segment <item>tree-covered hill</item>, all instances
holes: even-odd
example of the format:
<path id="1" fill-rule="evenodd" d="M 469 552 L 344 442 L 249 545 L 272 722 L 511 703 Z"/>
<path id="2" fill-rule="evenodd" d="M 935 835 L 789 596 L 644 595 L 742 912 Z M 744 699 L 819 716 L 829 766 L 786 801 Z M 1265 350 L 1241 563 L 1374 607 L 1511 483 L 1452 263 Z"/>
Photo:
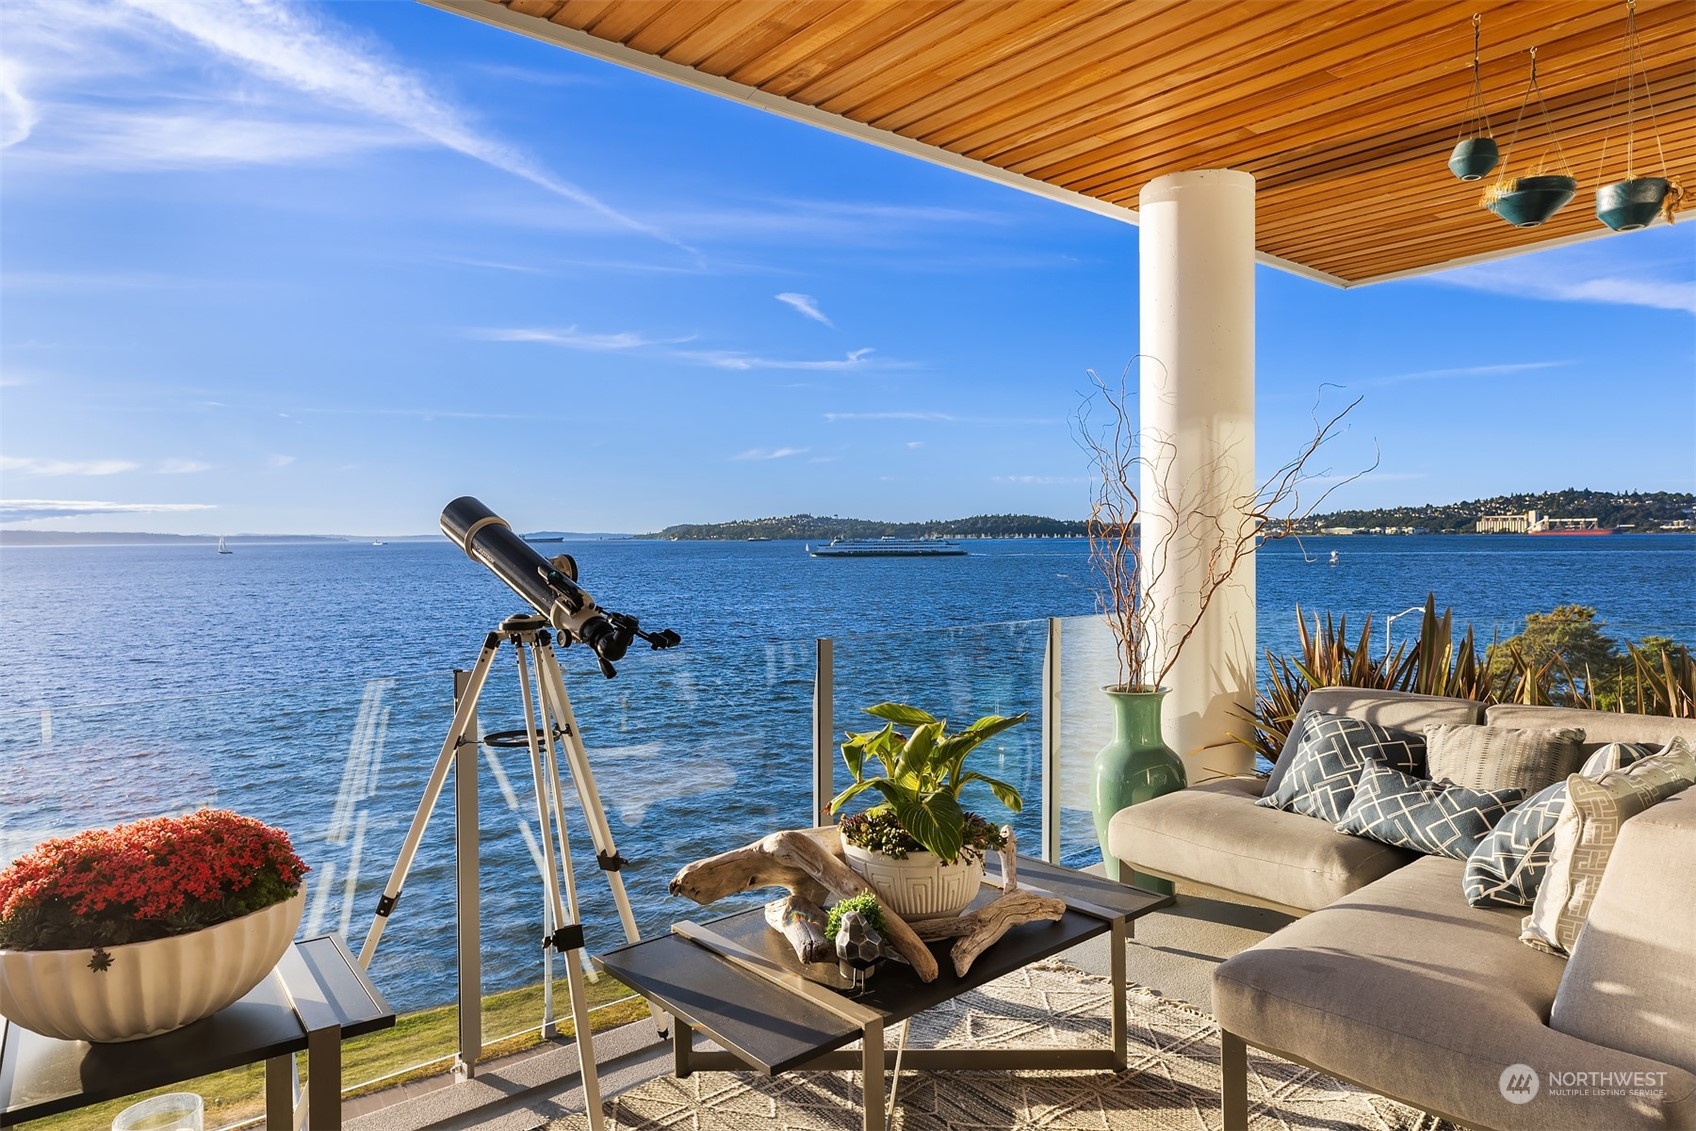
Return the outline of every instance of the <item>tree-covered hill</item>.
<path id="1" fill-rule="evenodd" d="M 1299 525 L 1304 532 L 1328 528 L 1353 528 L 1412 527 L 1430 533 L 1463 533 L 1473 531 L 1480 515 L 1522 514 L 1532 510 L 1557 518 L 1596 518 L 1602 526 L 1652 532 L 1662 524 L 1691 518 L 1696 494 L 1677 492 L 1613 492 L 1571 488 L 1559 491 L 1517 494 L 1453 503 L 1367 510 L 1342 510 L 1314 516 Z"/>
<path id="2" fill-rule="evenodd" d="M 792 539 L 814 541 L 844 538 L 914 537 L 977 538 L 1079 536 L 1086 534 L 1086 523 L 1028 515 L 982 515 L 957 519 L 904 523 L 803 514 L 710 524 L 680 524 L 637 537 L 688 540 Z"/>

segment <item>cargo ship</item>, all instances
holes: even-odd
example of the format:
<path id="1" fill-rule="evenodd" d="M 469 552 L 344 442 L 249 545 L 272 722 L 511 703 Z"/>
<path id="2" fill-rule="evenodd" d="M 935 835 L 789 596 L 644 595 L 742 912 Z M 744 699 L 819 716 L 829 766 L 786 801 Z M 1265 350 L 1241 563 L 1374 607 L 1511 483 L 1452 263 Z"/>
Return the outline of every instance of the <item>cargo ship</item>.
<path id="1" fill-rule="evenodd" d="M 1526 534 L 1537 536 L 1603 536 L 1615 534 L 1614 528 L 1601 526 L 1597 518 L 1561 518 L 1543 517 L 1533 522 L 1527 529 Z"/>
<path id="2" fill-rule="evenodd" d="M 816 547 L 806 546 L 807 551 L 811 556 L 820 558 L 859 557 L 885 558 L 894 557 L 941 557 L 964 556 L 968 552 L 954 543 L 942 539 L 885 537 L 877 539 L 834 539 L 827 545 Z"/>

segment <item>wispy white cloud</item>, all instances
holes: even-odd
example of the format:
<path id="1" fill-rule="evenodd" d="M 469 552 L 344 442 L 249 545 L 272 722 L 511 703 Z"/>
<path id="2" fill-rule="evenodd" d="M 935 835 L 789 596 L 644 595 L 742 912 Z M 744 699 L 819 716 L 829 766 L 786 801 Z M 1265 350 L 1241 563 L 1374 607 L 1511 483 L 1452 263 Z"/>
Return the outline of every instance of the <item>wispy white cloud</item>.
<path id="1" fill-rule="evenodd" d="M 1691 237 L 1683 224 L 1671 229 L 1659 224 L 1645 231 L 1537 253 L 1514 259 L 1459 268 L 1431 276 L 1430 282 L 1526 299 L 1636 306 L 1696 314 L 1696 257 L 1691 254 Z"/>
<path id="2" fill-rule="evenodd" d="M 1482 379 L 1517 376 L 1522 374 L 1569 366 L 1575 362 L 1563 360 L 1495 364 L 1425 370 L 1367 378 L 1341 383 L 1348 388 L 1360 388 L 1381 387 L 1404 383 L 1435 380 Z"/>
<path id="3" fill-rule="evenodd" d="M 179 458 L 169 458 L 160 462 L 156 468 L 156 473 L 169 475 L 180 474 L 192 474 L 205 472 L 213 469 L 213 464 L 198 460 Z"/>
<path id="4" fill-rule="evenodd" d="M 542 343 L 571 349 L 599 352 L 628 350 L 662 344 L 634 332 L 594 333 L 581 331 L 574 325 L 559 329 L 525 328 L 494 328 L 474 330 L 471 336 L 489 341 Z"/>
<path id="5" fill-rule="evenodd" d="M 0 287 L 15 290 L 52 292 L 57 291 L 85 292 L 92 290 L 146 290 L 179 289 L 201 285 L 201 280 L 149 272 L 103 272 L 69 271 L 38 272 L 23 270 L 7 270 L 0 278 Z"/>
<path id="6" fill-rule="evenodd" d="M 812 296 L 794 292 L 784 292 L 774 296 L 776 300 L 791 307 L 804 316 L 814 321 L 834 328 L 834 324 L 821 310 Z"/>
<path id="7" fill-rule="evenodd" d="M 993 477 L 993 482 L 1022 485 L 1059 485 L 1082 484 L 1092 481 L 1087 477 L 1083 476 L 1034 475 L 1005 475 Z"/>
<path id="8" fill-rule="evenodd" d="M 806 453 L 807 448 L 781 447 L 773 449 L 767 449 L 757 448 L 749 449 L 730 458 L 734 461 L 760 461 L 782 459 Z"/>
<path id="9" fill-rule="evenodd" d="M 916 440 L 906 442 L 906 447 L 910 450 L 915 450 L 925 447 L 925 441 Z"/>
<path id="10" fill-rule="evenodd" d="M 110 514 L 142 514 L 180 512 L 216 509 L 214 505 L 193 503 L 127 503 L 81 500 L 0 499 L 0 522 L 24 522 L 48 519 Z"/>
<path id="11" fill-rule="evenodd" d="M 869 347 L 854 350 L 837 359 L 778 358 L 734 350 L 677 349 L 694 338 L 655 339 L 636 332 L 594 333 L 570 326 L 562 329 L 534 328 L 483 328 L 470 331 L 471 336 L 482 340 L 521 343 L 537 343 L 584 351 L 601 352 L 641 350 L 654 356 L 717 369 L 736 371 L 768 370 L 814 372 L 842 372 L 910 368 L 912 363 L 872 356 L 875 351 Z"/>
<path id="12" fill-rule="evenodd" d="M 136 470 L 140 465 L 131 461 L 115 459 L 69 460 L 4 456 L 0 458 L 0 470 L 34 476 L 108 476 Z"/>
<path id="13" fill-rule="evenodd" d="M 188 170 L 237 165 L 289 165 L 334 159 L 379 148 L 414 144 L 413 139 L 395 130 L 343 123 L 281 120 L 219 109 L 189 112 L 164 112 L 55 106 L 52 128 L 23 155 L 26 160 L 47 161 L 61 167 L 129 171 Z"/>
<path id="14" fill-rule="evenodd" d="M 370 38 L 357 35 L 320 10 L 272 0 L 214 4 L 159 0 L 124 0 L 101 6 L 12 1 L 7 35 L 9 66 L 0 87 L 6 121 L 0 137 L 34 155 L 121 167 L 303 161 L 396 144 L 433 143 L 528 182 L 611 224 L 692 252 L 667 231 L 618 209 L 550 169 L 523 148 L 480 128 L 466 111 L 432 87 L 424 76 L 394 61 Z M 207 57 L 238 72 L 223 98 L 207 96 Z M 190 95 L 170 89 L 172 68 L 186 63 L 201 73 Z M 115 105 L 112 96 L 116 76 L 123 75 L 128 105 Z M 54 134 L 38 151 L 33 142 Z M 254 77 L 273 86 L 255 88 Z"/>
<path id="15" fill-rule="evenodd" d="M 901 421 L 1000 426 L 1052 425 L 1062 422 L 1055 418 L 1025 417 L 978 417 L 931 411 L 885 410 L 880 411 L 846 412 L 825 412 L 824 417 L 827 422 Z"/>
<path id="16" fill-rule="evenodd" d="M 774 370 L 839 372 L 872 369 L 908 368 L 911 363 L 885 359 L 874 359 L 870 356 L 874 351 L 870 347 L 851 351 L 842 359 L 813 360 L 772 358 L 729 351 L 703 351 L 679 352 L 678 356 L 717 368 L 733 370 Z"/>
<path id="17" fill-rule="evenodd" d="M 292 455 L 280 454 L 271 454 L 266 461 L 268 466 L 274 469 L 279 469 L 287 467 L 296 462 L 297 457 Z"/>
<path id="18" fill-rule="evenodd" d="M 0 57 L 0 150 L 23 141 L 29 137 L 39 119 L 39 109 L 25 97 L 19 87 L 18 74 L 19 67 L 11 60 Z"/>

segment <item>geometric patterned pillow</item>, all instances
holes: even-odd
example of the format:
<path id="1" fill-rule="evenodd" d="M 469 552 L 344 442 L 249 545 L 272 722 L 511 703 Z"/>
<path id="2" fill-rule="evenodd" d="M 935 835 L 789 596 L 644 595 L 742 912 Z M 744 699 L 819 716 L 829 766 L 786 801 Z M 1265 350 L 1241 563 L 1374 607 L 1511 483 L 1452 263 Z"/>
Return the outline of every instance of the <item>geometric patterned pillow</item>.
<path id="1" fill-rule="evenodd" d="M 1567 955 L 1582 930 L 1622 825 L 1633 816 L 1696 783 L 1696 758 L 1682 738 L 1674 738 L 1664 749 L 1625 768 L 1611 771 L 1593 782 L 1575 774 L 1568 779 L 1570 800 L 1558 819 L 1553 842 L 1552 859 L 1530 914 L 1522 920 L 1521 941 L 1541 950 Z"/>
<path id="2" fill-rule="evenodd" d="M 1390 730 L 1362 720 L 1325 714 L 1311 719 L 1275 792 L 1257 800 L 1256 805 L 1301 813 L 1335 824 L 1348 811 L 1363 769 L 1370 764 L 1383 764 L 1417 777 L 1423 772 L 1425 745 L 1422 738 L 1406 732 Z"/>
<path id="3" fill-rule="evenodd" d="M 1386 766 L 1368 765 L 1362 774 L 1350 808 L 1336 828 L 1340 832 L 1357 835 L 1432 855 L 1445 855 L 1465 861 L 1492 827 L 1526 796 L 1524 790 L 1516 788 L 1487 791 L 1472 790 L 1452 784 L 1415 778 Z"/>
<path id="4" fill-rule="evenodd" d="M 1463 891 L 1470 905 L 1531 907 L 1551 860 L 1555 828 L 1570 794 L 1564 779 L 1531 796 L 1497 824 L 1470 855 L 1463 880 Z M 1612 743 L 1599 749 L 1585 762 L 1579 773 L 1591 781 L 1611 770 L 1622 768 L 1657 751 L 1653 745 Z"/>

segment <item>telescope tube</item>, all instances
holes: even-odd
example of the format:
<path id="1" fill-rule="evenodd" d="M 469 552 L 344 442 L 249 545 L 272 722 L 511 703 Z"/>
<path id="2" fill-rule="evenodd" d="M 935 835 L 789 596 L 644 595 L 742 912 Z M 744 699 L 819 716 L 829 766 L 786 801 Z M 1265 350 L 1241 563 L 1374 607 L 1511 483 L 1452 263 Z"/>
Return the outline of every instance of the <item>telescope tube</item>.
<path id="1" fill-rule="evenodd" d="M 565 637 L 585 642 L 604 662 L 622 658 L 629 643 L 603 615 L 591 596 L 512 531 L 509 524 L 474 497 L 464 496 L 451 501 L 442 512 L 440 523 L 444 534 L 472 558 L 483 564 Z"/>

